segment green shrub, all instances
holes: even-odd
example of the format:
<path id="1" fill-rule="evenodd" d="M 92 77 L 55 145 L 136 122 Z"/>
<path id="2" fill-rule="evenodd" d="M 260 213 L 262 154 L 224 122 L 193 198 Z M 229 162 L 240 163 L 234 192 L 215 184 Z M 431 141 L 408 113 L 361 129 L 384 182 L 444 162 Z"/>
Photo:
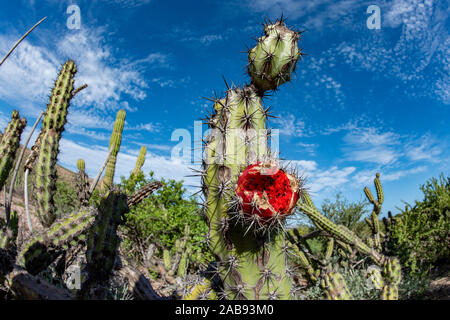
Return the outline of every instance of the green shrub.
<path id="1" fill-rule="evenodd" d="M 370 234 L 370 231 L 363 219 L 368 213 L 367 207 L 369 203 L 365 200 L 358 201 L 353 203 L 344 198 L 341 193 L 337 193 L 336 198 L 333 202 L 329 199 L 325 199 L 322 205 L 322 213 L 328 218 L 335 223 L 342 225 L 355 232 L 359 236 L 364 238 L 366 236 Z"/>
<path id="2" fill-rule="evenodd" d="M 54 199 L 56 210 L 57 216 L 62 216 L 70 213 L 74 210 L 79 206 L 79 200 L 76 192 L 73 186 L 67 182 L 61 181 L 56 181 L 56 193 Z"/>
<path id="3" fill-rule="evenodd" d="M 187 246 L 191 246 L 192 253 L 189 258 L 191 262 L 203 263 L 211 260 L 212 256 L 209 252 L 205 242 L 205 236 L 208 231 L 207 225 L 200 214 L 200 210 L 195 198 L 186 196 L 186 190 L 182 185 L 182 181 L 168 180 L 161 179 L 164 186 L 133 208 L 126 215 L 126 220 L 123 229 L 125 235 L 124 244 L 130 254 L 138 259 L 142 258 L 142 250 L 146 248 L 151 243 L 156 243 L 159 248 L 166 248 L 175 253 L 175 242 L 184 236 L 185 225 L 188 224 L 190 228 L 190 234 L 187 242 Z M 138 189 L 142 186 L 154 180 L 152 171 L 148 179 L 141 173 L 128 179 L 122 178 L 121 186 L 127 193 L 131 193 Z"/>
<path id="4" fill-rule="evenodd" d="M 424 199 L 421 201 L 416 201 L 414 206 L 407 204 L 404 211 L 394 217 L 394 222 L 390 227 L 390 244 L 393 252 L 401 261 L 403 266 L 407 268 L 411 275 L 426 275 L 440 258 L 450 258 L 450 177 L 445 178 L 442 173 L 438 179 L 432 178 L 422 185 L 421 189 L 424 194 Z"/>

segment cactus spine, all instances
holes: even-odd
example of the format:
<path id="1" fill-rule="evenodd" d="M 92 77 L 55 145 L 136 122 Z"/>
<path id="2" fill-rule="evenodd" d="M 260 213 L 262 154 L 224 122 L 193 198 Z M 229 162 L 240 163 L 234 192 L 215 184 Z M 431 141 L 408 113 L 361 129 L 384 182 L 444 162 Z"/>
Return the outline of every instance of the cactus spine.
<path id="1" fill-rule="evenodd" d="M 115 169 L 117 157 L 120 148 L 122 136 L 122 133 L 124 125 L 126 113 L 124 110 L 119 110 L 117 113 L 116 118 L 110 140 L 109 149 L 114 145 L 111 155 L 107 164 L 105 175 L 103 182 L 103 188 L 106 190 L 112 187 L 113 185 Z"/>
<path id="2" fill-rule="evenodd" d="M 20 138 L 23 131 L 27 123 L 26 119 L 23 118 L 21 119 L 18 111 L 14 110 L 12 113 L 12 117 L 0 141 L 0 190 L 1 190 L 7 179 L 12 168 L 15 156 L 16 153 L 20 145 Z"/>
<path id="3" fill-rule="evenodd" d="M 265 90 L 272 90 L 289 78 L 299 56 L 297 46 L 298 32 L 289 31 L 282 20 L 265 27 L 266 37 L 259 40 L 255 49 L 249 52 L 249 72 L 252 78 L 252 84 L 239 88 L 228 88 L 225 99 L 214 99 L 213 113 L 207 122 L 212 131 L 205 144 L 204 172 L 202 179 L 205 198 L 205 212 L 210 224 L 208 238 L 211 250 L 217 258 L 218 271 L 224 284 L 224 289 L 220 292 L 221 298 L 236 299 L 289 299 L 292 285 L 290 277 L 287 273 L 286 240 L 282 231 L 263 235 L 247 231 L 249 227 L 237 224 L 232 220 L 237 214 L 233 205 L 234 188 L 240 172 L 246 167 L 259 161 L 267 161 L 270 155 L 267 144 L 267 132 L 266 127 L 267 111 L 263 106 L 262 97 Z M 293 50 L 292 62 L 284 63 L 288 46 Z M 282 30 L 283 32 L 273 31 L 278 34 L 276 41 L 272 39 L 272 30 Z M 263 51 L 268 48 L 275 50 L 264 57 Z"/>
<path id="4" fill-rule="evenodd" d="M 36 212 L 41 223 L 44 227 L 49 227 L 56 218 L 54 202 L 54 196 L 56 192 L 56 186 L 55 182 L 57 178 L 56 163 L 59 150 L 59 144 L 67 119 L 68 109 L 72 98 L 74 94 L 74 77 L 77 71 L 75 63 L 70 59 L 62 67 L 51 94 L 50 99 L 44 119 L 40 139 L 39 153 L 38 153 L 35 183 L 38 190 L 36 194 L 37 205 Z"/>
<path id="5" fill-rule="evenodd" d="M 132 173 L 133 175 L 137 175 L 141 170 L 144 164 L 147 150 L 148 149 L 144 146 L 142 146 L 140 150 L 139 156 L 138 156 L 135 167 Z"/>

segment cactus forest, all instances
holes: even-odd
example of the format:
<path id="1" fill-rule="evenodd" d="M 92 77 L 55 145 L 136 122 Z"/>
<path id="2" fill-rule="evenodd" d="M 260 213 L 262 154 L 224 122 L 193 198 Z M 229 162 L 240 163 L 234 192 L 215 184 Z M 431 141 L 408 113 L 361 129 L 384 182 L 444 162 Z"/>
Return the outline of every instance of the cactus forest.
<path id="1" fill-rule="evenodd" d="M 73 162 L 78 171 L 71 176 L 72 207 L 60 206 L 61 180 L 58 158 L 73 99 L 86 93 L 91 85 L 77 82 L 78 63 L 72 60 L 62 61 L 46 107 L 26 137 L 23 131 L 29 122 L 15 109 L 1 136 L 0 151 L 0 188 L 5 194 L 4 214 L 0 216 L 0 289 L 3 299 L 88 299 L 191 300 L 297 300 L 314 299 L 347 300 L 358 299 L 395 300 L 404 298 L 405 287 L 420 262 L 407 253 L 408 225 L 416 225 L 418 217 L 404 213 L 402 218 L 390 214 L 383 217 L 383 203 L 390 196 L 383 191 L 383 172 L 373 172 L 373 185 L 361 185 L 360 189 L 371 209 L 370 215 L 358 222 L 362 232 L 334 219 L 314 204 L 308 186 L 310 182 L 271 150 L 270 117 L 280 117 L 276 106 L 266 107 L 268 95 L 276 96 L 279 88 L 296 81 L 294 73 L 309 61 L 300 43 L 308 34 L 290 27 L 283 18 L 263 24 L 262 34 L 247 52 L 246 71 L 250 80 L 247 84 L 235 85 L 225 81 L 224 93 L 207 99 L 211 107 L 206 114 L 193 115 L 193 121 L 201 117 L 211 131 L 203 141 L 203 159 L 200 167 L 193 171 L 202 184 L 194 200 L 179 199 L 196 219 L 177 224 L 178 236 L 167 239 L 163 230 L 153 233 L 147 231 L 156 226 L 174 226 L 175 213 L 162 202 L 180 187 L 174 181 L 145 177 L 143 170 L 147 149 L 143 142 L 134 168 L 129 168 L 130 176 L 117 183 L 116 163 L 121 151 L 122 133 L 127 130 L 126 109 L 119 109 L 112 124 L 107 156 L 95 177 L 88 176 L 82 153 Z M 444 187 L 447 201 L 438 228 L 445 229 L 449 224 L 448 181 L 441 179 L 441 185 L 434 181 L 434 190 Z M 18 214 L 15 202 L 11 202 L 11 192 L 18 184 L 25 209 Z M 303 215 L 309 225 L 295 226 L 287 222 L 293 215 Z M 29 150 L 27 144 L 38 126 L 41 130 Z M 442 258 L 449 253 L 447 248 L 440 253 Z"/>

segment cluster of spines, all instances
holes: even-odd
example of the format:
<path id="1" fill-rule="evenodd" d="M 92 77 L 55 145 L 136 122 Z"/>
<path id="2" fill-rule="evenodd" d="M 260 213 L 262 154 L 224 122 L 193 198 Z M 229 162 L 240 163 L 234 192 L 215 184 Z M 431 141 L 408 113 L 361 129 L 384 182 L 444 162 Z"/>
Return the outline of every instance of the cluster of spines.
<path id="1" fill-rule="evenodd" d="M 56 165 L 59 148 L 59 144 L 67 119 L 68 109 L 74 94 L 74 77 L 77 71 L 77 67 L 73 61 L 69 60 L 63 65 L 52 91 L 46 113 L 43 122 L 40 138 L 39 150 L 37 160 L 35 182 L 38 192 L 36 192 L 36 212 L 41 223 L 44 227 L 49 227 L 56 218 L 54 200 L 54 196 L 56 192 L 56 186 L 55 182 L 57 177 Z"/>

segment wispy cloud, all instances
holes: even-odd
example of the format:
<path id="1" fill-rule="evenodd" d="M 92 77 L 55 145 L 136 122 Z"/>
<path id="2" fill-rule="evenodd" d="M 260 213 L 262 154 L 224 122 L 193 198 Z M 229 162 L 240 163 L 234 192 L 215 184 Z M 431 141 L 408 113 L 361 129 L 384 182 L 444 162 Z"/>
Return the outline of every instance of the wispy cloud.
<path id="1" fill-rule="evenodd" d="M 148 122 L 150 123 L 142 123 L 135 126 L 128 126 L 127 125 L 126 130 L 133 131 L 145 131 L 155 133 L 155 132 L 159 132 L 160 130 L 161 125 L 159 124 Z"/>
<path id="2" fill-rule="evenodd" d="M 287 114 L 277 118 L 272 119 L 273 125 L 273 129 L 279 129 L 280 134 L 288 136 L 296 137 L 300 137 L 305 136 L 308 134 L 306 130 L 306 126 L 304 121 L 296 118 L 294 114 Z"/>
<path id="3" fill-rule="evenodd" d="M 78 158 L 83 158 L 86 163 L 86 171 L 92 177 L 96 175 L 108 152 L 107 147 L 96 145 L 84 145 L 65 138 L 61 139 L 61 151 L 58 159 L 61 164 L 70 169 L 75 170 L 76 166 L 76 162 Z M 147 152 L 147 157 L 142 170 L 146 173 L 154 171 L 157 178 L 173 179 L 178 180 L 184 180 L 187 185 L 199 185 L 199 180 L 188 176 L 192 174 L 191 166 L 185 163 L 179 158 L 172 159 L 169 157 L 160 156 Z M 124 150 L 119 151 L 116 167 L 115 181 L 119 182 L 121 176 L 128 177 L 134 167 L 139 153 L 139 149 L 133 150 Z"/>
<path id="4" fill-rule="evenodd" d="M 386 182 L 399 180 L 400 178 L 423 172 L 427 170 L 427 166 L 419 166 L 408 169 L 388 170 L 383 170 L 381 179 Z M 376 169 L 370 170 L 361 170 L 355 174 L 352 180 L 358 185 L 362 185 L 367 184 L 372 182 L 374 178 L 376 173 L 381 171 Z"/>
<path id="5" fill-rule="evenodd" d="M 128 58 L 117 59 L 113 54 L 113 50 L 105 41 L 103 28 L 93 29 L 82 28 L 78 33 L 65 33 L 61 35 L 51 35 L 57 43 L 58 51 L 55 52 L 43 45 L 35 45 L 25 40 L 3 66 L 0 75 L 0 98 L 14 104 L 20 102 L 28 113 L 37 114 L 39 108 L 37 104 L 45 105 L 49 92 L 58 70 L 67 57 L 71 57 L 78 65 L 78 71 L 75 80 L 77 86 L 87 82 L 88 87 L 74 99 L 74 103 L 80 107 L 85 108 L 89 107 L 90 113 L 99 116 L 122 107 L 130 111 L 136 111 L 136 107 L 130 107 L 129 100 L 141 101 L 146 97 L 149 84 L 142 74 L 144 67 L 150 65 L 156 65 L 160 67 L 167 67 L 167 56 L 161 53 L 153 53 L 140 60 L 129 62 Z M 14 37 L 4 34 L 0 34 L 0 52 L 6 52 L 13 42 Z"/>
<path id="6" fill-rule="evenodd" d="M 425 134 L 419 138 L 409 142 L 405 147 L 405 151 L 408 158 L 414 161 L 418 161 L 425 160 L 432 162 L 439 161 L 439 157 L 443 151 L 444 146 L 438 141 L 429 134 Z"/>
<path id="7" fill-rule="evenodd" d="M 371 162 L 386 165 L 395 162 L 400 156 L 397 146 L 399 145 L 399 135 L 392 132 L 386 132 L 382 133 L 374 128 L 360 128 L 360 129 L 349 132 L 345 135 L 344 140 L 345 146 L 343 147 L 343 151 L 346 156 L 346 159 L 350 161 L 356 161 Z"/>
<path id="8" fill-rule="evenodd" d="M 350 181 L 350 177 L 355 171 L 357 167 L 349 166 L 341 168 L 334 166 L 330 167 L 326 169 L 319 168 L 318 162 L 311 160 L 293 160 L 285 162 L 289 164 L 289 167 L 294 168 L 306 179 L 306 188 L 313 194 L 326 189 L 334 189 Z"/>

